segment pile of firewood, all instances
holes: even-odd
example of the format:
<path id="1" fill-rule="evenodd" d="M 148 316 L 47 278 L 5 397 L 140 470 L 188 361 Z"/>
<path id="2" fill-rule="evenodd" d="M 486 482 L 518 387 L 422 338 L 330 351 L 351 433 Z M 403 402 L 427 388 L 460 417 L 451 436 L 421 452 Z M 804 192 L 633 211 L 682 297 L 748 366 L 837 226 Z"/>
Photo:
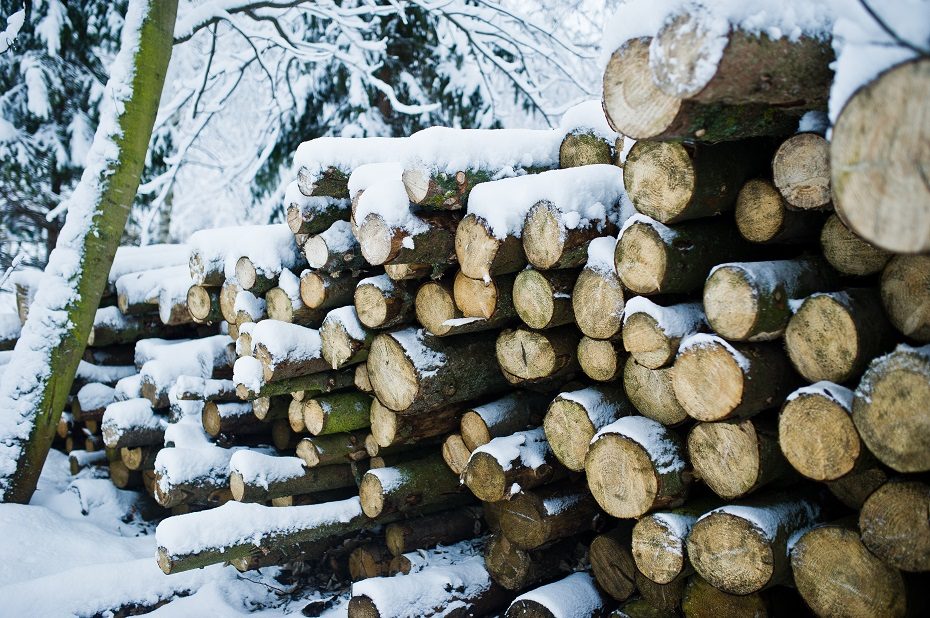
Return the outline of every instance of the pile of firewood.
<path id="1" fill-rule="evenodd" d="M 149 270 L 115 279 L 116 306 L 100 309 L 87 360 L 127 368 L 108 379 L 84 376 L 60 432 L 87 436 L 84 450 L 71 452 L 74 469 L 109 460 L 111 478 L 122 488 L 138 483 L 174 515 L 158 525 L 158 564 L 167 574 L 225 561 L 242 570 L 320 560 L 353 579 L 349 616 L 488 615 L 577 616 L 660 616 L 768 615 L 808 607 L 819 615 L 896 616 L 919 612 L 921 591 L 905 574 L 930 571 L 930 486 L 919 474 L 930 470 L 930 347 L 909 347 L 930 342 L 930 257 L 906 253 L 926 250 L 926 229 L 899 231 L 901 246 L 885 232 L 908 207 L 857 198 L 850 157 L 870 90 L 888 87 L 880 77 L 849 102 L 828 143 L 809 114 L 824 107 L 831 81 L 829 42 L 804 38 L 756 45 L 736 29 L 708 83 L 681 72 L 701 62 L 649 63 L 649 39 L 630 40 L 614 53 L 604 75 L 604 102 L 589 102 L 570 112 L 559 129 L 541 131 L 428 129 L 406 138 L 320 138 L 301 145 L 296 156 L 297 179 L 287 193 L 287 223 L 206 230 L 191 237 L 189 271 Z M 701 32 L 681 17 L 658 32 L 668 59 L 686 52 L 679 39 Z M 220 335 L 193 326 L 226 322 Z"/>

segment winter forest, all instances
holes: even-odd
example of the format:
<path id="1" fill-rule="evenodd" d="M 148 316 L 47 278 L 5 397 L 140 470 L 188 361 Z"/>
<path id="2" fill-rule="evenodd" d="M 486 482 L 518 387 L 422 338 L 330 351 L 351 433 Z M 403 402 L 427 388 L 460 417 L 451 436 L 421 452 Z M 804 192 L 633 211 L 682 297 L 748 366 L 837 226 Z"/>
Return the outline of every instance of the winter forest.
<path id="1" fill-rule="evenodd" d="M 0 616 L 222 616 L 604 618 L 788 616 L 906 617 L 930 612 L 930 41 L 929 0 L 0 0 L 0 554 Z"/>

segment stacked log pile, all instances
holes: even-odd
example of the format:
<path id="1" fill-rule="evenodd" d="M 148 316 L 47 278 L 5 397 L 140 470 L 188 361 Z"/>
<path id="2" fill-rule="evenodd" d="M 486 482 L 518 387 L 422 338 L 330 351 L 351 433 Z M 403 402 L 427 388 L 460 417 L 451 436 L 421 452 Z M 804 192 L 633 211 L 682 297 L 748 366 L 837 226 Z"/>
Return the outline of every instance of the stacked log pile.
<path id="1" fill-rule="evenodd" d="M 875 205 L 857 198 L 848 144 L 866 105 L 855 96 L 837 124 L 831 144 L 818 132 L 794 132 L 802 115 L 823 109 L 830 87 L 830 42 L 805 36 L 776 40 L 731 28 L 717 60 L 687 56 L 706 47 L 705 30 L 685 15 L 669 18 L 652 38 L 630 39 L 614 52 L 604 74 L 604 98 L 572 109 L 559 129 L 545 131 L 428 129 L 406 138 L 320 138 L 300 145 L 284 224 L 210 230 L 193 235 L 187 274 L 172 266 L 117 281 L 117 307 L 102 309 L 90 352 L 121 346 L 133 371 L 111 389 L 102 378 L 83 387 L 78 408 L 98 414 L 103 444 L 120 452 L 110 476 L 126 487 L 138 482 L 174 515 L 158 525 L 158 564 L 167 574 L 225 561 L 241 570 L 319 560 L 353 579 L 349 616 L 488 615 L 526 616 L 769 615 L 807 606 L 819 615 L 894 616 L 918 613 L 921 595 L 911 574 L 930 571 L 930 488 L 922 474 L 930 470 L 930 345 L 928 269 L 924 228 L 909 231 L 904 245 L 888 240 Z M 219 324 L 228 335 L 196 335 L 188 323 Z M 81 453 L 75 468 L 105 459 Z M 152 280 L 166 289 L 155 298 L 146 288 Z M 888 75 L 868 87 L 888 89 Z"/>

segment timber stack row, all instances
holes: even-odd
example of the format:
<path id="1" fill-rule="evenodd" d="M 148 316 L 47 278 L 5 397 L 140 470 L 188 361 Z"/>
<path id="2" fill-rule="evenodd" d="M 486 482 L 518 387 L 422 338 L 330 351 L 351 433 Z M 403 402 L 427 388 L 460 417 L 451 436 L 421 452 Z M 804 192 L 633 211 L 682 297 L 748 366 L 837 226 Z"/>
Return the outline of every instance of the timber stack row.
<path id="1" fill-rule="evenodd" d="M 650 38 L 629 40 L 614 53 L 604 75 L 604 98 L 572 108 L 554 131 L 426 129 L 406 138 L 319 138 L 301 145 L 295 157 L 296 180 L 287 192 L 286 223 L 207 230 L 191 236 L 183 299 L 175 303 L 143 293 L 119 295 L 116 308 L 101 308 L 88 353 L 95 359 L 124 358 L 128 374 L 115 386 L 87 384 L 69 417 L 86 430 L 100 429 L 109 456 L 72 455 L 75 461 L 107 461 L 117 484 L 139 483 L 173 514 L 158 527 L 158 563 L 167 574 L 225 561 L 242 570 L 320 560 L 353 578 L 349 616 L 421 616 L 462 608 L 463 615 L 554 616 L 694 616 L 787 614 L 806 605 L 818 615 L 899 616 L 921 612 L 920 574 L 930 570 L 930 413 L 930 267 L 927 204 L 855 166 L 860 149 L 887 147 L 893 138 L 863 131 L 873 105 L 893 105 L 900 89 L 930 79 L 927 59 L 911 62 L 875 79 L 849 101 L 826 141 L 821 120 L 831 82 L 829 40 L 772 41 L 735 30 L 714 72 L 689 75 L 680 36 L 702 32 L 682 16 Z M 171 299 L 175 276 L 151 269 L 136 278 L 155 280 Z M 90 385 L 114 400 L 88 410 L 80 397 Z M 649 47 L 664 42 L 669 67 L 649 62 Z M 208 336 L 191 323 L 215 325 Z"/>

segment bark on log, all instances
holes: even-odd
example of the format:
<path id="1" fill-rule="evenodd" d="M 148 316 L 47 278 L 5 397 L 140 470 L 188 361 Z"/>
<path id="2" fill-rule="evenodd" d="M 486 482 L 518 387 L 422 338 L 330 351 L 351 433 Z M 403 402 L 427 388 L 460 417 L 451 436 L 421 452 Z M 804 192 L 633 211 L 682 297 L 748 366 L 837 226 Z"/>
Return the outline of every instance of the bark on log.
<path id="1" fill-rule="evenodd" d="M 737 227 L 741 235 L 750 242 L 759 243 L 783 244 L 805 243 L 816 237 L 818 228 L 824 217 L 821 213 L 790 210 L 786 201 L 771 182 L 761 179 L 753 179 L 746 182 L 740 190 L 736 200 L 734 214 Z"/>
<path id="2" fill-rule="evenodd" d="M 826 262 L 818 258 L 789 260 L 720 264 L 712 270 L 704 286 L 703 301 L 708 323 L 715 332 L 731 341 L 769 341 L 782 337 L 792 313 L 788 300 L 806 297 L 813 293 L 836 289 L 838 282 L 837 275 Z"/>
<path id="3" fill-rule="evenodd" d="M 796 475 L 779 448 L 777 432 L 774 422 L 757 418 L 710 423 L 697 423 L 688 434 L 688 454 L 695 473 L 714 493 L 725 499 L 735 499 L 746 495 L 770 483 L 793 481 Z"/>
<path id="4" fill-rule="evenodd" d="M 682 343 L 682 348 L 672 368 L 672 383 L 677 400 L 690 416 L 700 421 L 708 422 L 747 417 L 780 404 L 799 382 L 784 351 L 777 344 L 730 344 L 718 337 L 709 335 L 694 335 Z"/>
<path id="5" fill-rule="evenodd" d="M 370 470 L 365 473 L 359 486 L 359 495 L 364 513 L 369 517 L 374 518 L 391 513 L 408 511 L 417 507 L 444 503 L 448 501 L 455 502 L 461 499 L 463 495 L 459 488 L 458 478 L 446 466 L 439 453 L 424 458 L 405 462 L 392 467 Z"/>
<path id="6" fill-rule="evenodd" d="M 305 466 L 309 468 L 342 464 L 346 464 L 368 458 L 364 442 L 367 431 L 361 430 L 359 431 L 338 433 L 302 438 L 296 448 L 296 453 L 303 461 Z"/>
<path id="7" fill-rule="evenodd" d="M 488 319 L 481 317 L 466 317 L 454 301 L 453 281 L 449 279 L 442 280 L 427 282 L 420 287 L 416 294 L 415 307 L 417 321 L 431 334 L 438 337 L 464 334 L 498 329 L 512 321 L 514 314 L 501 313 Z"/>
<path id="8" fill-rule="evenodd" d="M 862 542 L 854 526 L 842 522 L 817 527 L 804 533 L 792 546 L 790 558 L 794 581 L 801 595 L 816 614 L 821 616 L 842 615 L 853 617 L 889 616 L 902 617 L 907 613 L 907 591 L 901 573 L 874 556 Z"/>
<path id="9" fill-rule="evenodd" d="M 679 615 L 677 610 L 667 610 L 654 606 L 645 599 L 641 598 L 637 598 L 627 602 L 610 614 L 610 618 L 677 618 Z"/>
<path id="10" fill-rule="evenodd" d="M 896 479 L 884 484 L 868 497 L 861 509 L 858 522 L 862 540 L 868 549 L 882 560 L 894 567 L 907 572 L 930 572 L 930 519 L 926 516 L 930 508 L 930 485 L 916 480 Z"/>
<path id="11" fill-rule="evenodd" d="M 174 397 L 180 401 L 202 401 L 231 402 L 238 401 L 235 391 L 235 383 L 231 380 L 207 378 L 200 378 L 192 376 L 176 379 L 174 390 Z"/>
<path id="12" fill-rule="evenodd" d="M 166 424 L 166 419 L 155 414 L 149 401 L 142 399 L 134 399 L 121 402 L 116 402 L 110 405 L 104 415 L 102 426 L 102 432 L 105 444 L 108 448 L 117 449 L 124 447 L 158 445 L 163 444 Z"/>
<path id="13" fill-rule="evenodd" d="M 306 167 L 301 167 L 298 171 L 298 183 L 299 191 L 306 197 L 328 197 L 344 199 L 348 198 L 348 183 L 349 173 L 336 167 L 328 167 L 322 170 L 319 174 L 315 174 Z"/>
<path id="14" fill-rule="evenodd" d="M 336 465 L 307 468 L 303 466 L 302 461 L 295 457 L 279 457 L 239 451 L 230 461 L 230 471 L 229 484 L 233 499 L 239 502 L 264 502 L 275 497 L 285 496 L 355 486 L 356 482 L 349 465 Z M 294 464 L 286 470 L 275 461 L 277 458 Z M 248 453 L 253 456 L 248 463 L 242 460 L 240 453 Z"/>
<path id="15" fill-rule="evenodd" d="M 337 221 L 348 219 L 351 209 L 351 205 L 348 199 L 319 199 L 317 200 L 301 200 L 301 203 L 293 202 L 287 206 L 286 221 L 291 232 L 295 234 L 318 234 L 324 231 Z"/>
<path id="16" fill-rule="evenodd" d="M 577 350 L 577 356 L 580 367 L 583 373 L 590 378 L 598 382 L 611 382 L 620 377 L 623 371 L 626 354 L 622 346 L 622 340 L 600 340 L 591 338 L 583 335 L 579 342 Z"/>
<path id="17" fill-rule="evenodd" d="M 355 287 L 357 283 L 356 278 L 347 273 L 341 273 L 337 276 L 329 273 L 306 270 L 300 275 L 300 297 L 304 304 L 311 309 L 325 310 L 347 305 L 352 303 Z"/>
<path id="18" fill-rule="evenodd" d="M 772 163 L 772 173 L 775 186 L 786 202 L 794 208 L 805 210 L 829 208 L 831 200 L 830 171 L 830 145 L 824 137 L 815 133 L 799 133 L 782 142 L 774 155 Z"/>
<path id="19" fill-rule="evenodd" d="M 362 253 L 369 264 L 376 265 L 409 263 L 430 264 L 449 264 L 455 262 L 455 232 L 459 218 L 445 214 L 420 214 L 419 218 L 424 228 L 416 233 L 412 233 L 403 228 L 394 228 L 379 215 L 372 212 L 359 226 L 358 237 Z"/>
<path id="20" fill-rule="evenodd" d="M 858 90 L 846 103 L 834 125 L 830 144 L 831 180 L 836 209 L 847 225 L 863 239 L 884 249 L 900 253 L 916 253 L 930 251 L 930 194 L 925 171 L 930 163 L 930 129 L 924 119 L 924 104 L 930 84 L 930 59 L 919 57 L 889 69 Z"/>
<path id="21" fill-rule="evenodd" d="M 494 581 L 508 590 L 521 590 L 541 581 L 552 580 L 561 570 L 561 563 L 565 556 L 574 550 L 576 543 L 573 539 L 566 539 L 546 548 L 528 551 L 520 549 L 510 542 L 502 535 L 494 535 L 485 547 L 484 556 L 487 569 Z"/>
<path id="22" fill-rule="evenodd" d="M 589 264 L 581 272 L 576 279 L 571 295 L 572 307 L 575 321 L 580 331 L 587 337 L 603 340 L 611 339 L 619 335 L 623 327 L 624 295 L 622 284 L 610 260 L 609 268 L 592 267 L 589 259 Z"/>
<path id="23" fill-rule="evenodd" d="M 626 223 L 620 233 L 615 252 L 615 265 L 618 275 L 626 288 L 638 294 L 650 295 L 659 294 L 691 293 L 702 288 L 711 268 L 723 262 L 758 255 L 758 250 L 740 236 L 735 226 L 712 220 L 688 222 L 671 228 L 642 215 L 634 215 Z"/>
<path id="24" fill-rule="evenodd" d="M 583 471 L 585 467 L 585 457 L 592 439 L 600 429 L 621 417 L 636 413 L 621 388 L 613 385 L 598 385 L 575 391 L 560 393 L 549 406 L 543 424 L 547 440 L 554 454 L 563 465 L 570 470 L 577 472 Z"/>
<path id="25" fill-rule="evenodd" d="M 570 374 L 578 370 L 577 351 L 579 332 L 570 325 L 561 327 L 544 331 L 535 331 L 524 328 L 508 329 L 501 332 L 496 342 L 496 355 L 498 363 L 503 370 L 518 380 L 526 382 L 536 382 Z"/>
<path id="26" fill-rule="evenodd" d="M 561 483 L 523 492 L 503 504 L 500 521 L 501 531 L 511 543 L 524 550 L 536 549 L 552 541 L 597 529 L 603 521 L 601 511 L 593 497 L 584 485 L 579 486 Z"/>
<path id="27" fill-rule="evenodd" d="M 309 237 L 307 241 L 302 245 L 302 250 L 309 266 L 319 271 L 331 273 L 346 271 L 354 271 L 367 267 L 358 241 L 352 233 L 351 227 L 348 221 L 337 221 L 324 232 Z"/>
<path id="28" fill-rule="evenodd" d="M 930 345 L 919 348 L 900 346 L 894 352 L 874 360 L 870 365 L 856 390 L 853 405 L 853 419 L 859 434 L 867 447 L 881 462 L 899 472 L 922 472 L 930 470 L 930 411 L 927 406 L 930 395 Z"/>
<path id="29" fill-rule="evenodd" d="M 891 253 L 868 243 L 850 230 L 836 214 L 831 214 L 825 223 L 821 231 L 820 242 L 822 253 L 829 263 L 839 272 L 847 275 L 864 276 L 881 272 L 892 257 Z"/>
<path id="30" fill-rule="evenodd" d="M 546 329 L 574 322 L 571 293 L 578 276 L 578 270 L 568 270 L 541 271 L 532 269 L 528 269 L 519 273 L 513 283 L 513 301 L 514 307 L 521 320 L 531 328 L 538 329 Z"/>
<path id="31" fill-rule="evenodd" d="M 589 488 L 600 506 L 610 515 L 620 518 L 637 518 L 653 509 L 679 506 L 686 498 L 693 477 L 679 437 L 657 422 L 641 416 L 626 416 L 602 428 L 592 441 L 586 457 L 585 467 Z"/>
<path id="32" fill-rule="evenodd" d="M 844 383 L 854 379 L 860 375 L 870 360 L 891 349 L 895 339 L 894 331 L 883 310 L 878 292 L 868 288 L 856 288 L 834 293 L 820 293 L 807 297 L 794 312 L 785 331 L 785 346 L 794 367 L 802 376 L 811 382 L 825 381 Z"/>
<path id="33" fill-rule="evenodd" d="M 635 583 L 636 567 L 631 550 L 631 527 L 622 521 L 619 526 L 610 532 L 598 535 L 592 540 L 589 551 L 589 555 L 592 571 L 598 583 L 605 592 L 615 600 L 620 601 L 628 599 L 636 589 Z"/>
<path id="34" fill-rule="evenodd" d="M 889 319 L 896 329 L 906 336 L 922 343 L 930 342 L 930 256 L 911 256 L 899 255 L 893 257 L 882 272 L 881 285 L 882 302 Z"/>
<path id="35" fill-rule="evenodd" d="M 207 287 L 198 285 L 194 285 L 189 288 L 187 296 L 187 306 L 191 317 L 195 322 L 203 324 L 209 324 L 219 321 L 222 317 L 222 313 L 220 309 L 220 289 L 213 287 Z"/>
<path id="36" fill-rule="evenodd" d="M 504 397 L 486 404 L 469 408 L 463 414 L 460 422 L 461 436 L 467 448 L 471 451 L 490 442 L 493 438 L 507 436 L 516 432 L 539 426 L 545 413 L 546 397 L 526 391 L 516 391 Z"/>
<path id="37" fill-rule="evenodd" d="M 652 605 L 667 610 L 676 610 L 681 604 L 688 577 L 682 576 L 667 584 L 659 584 L 651 580 L 637 570 L 635 577 L 635 583 L 640 595 Z"/>
<path id="38" fill-rule="evenodd" d="M 542 427 L 494 439 L 474 450 L 462 475 L 462 481 L 476 497 L 485 502 L 494 502 L 508 499 L 520 491 L 544 485 L 565 476 L 566 470 L 557 460 L 547 442 Z"/>
<path id="39" fill-rule="evenodd" d="M 420 331 L 406 329 L 398 332 L 378 334 L 373 341 L 368 360 L 369 377 L 378 400 L 387 407 L 402 414 L 415 414 L 488 395 L 492 395 L 505 389 L 507 383 L 491 359 L 495 343 L 494 334 L 482 334 L 460 340 L 445 340 L 427 337 Z M 462 368 L 467 363 L 467 371 Z"/>
<path id="40" fill-rule="evenodd" d="M 490 226 L 483 218 L 473 214 L 468 214 L 460 222 L 456 231 L 455 242 L 455 249 L 462 274 L 473 279 L 489 280 L 493 277 L 521 270 L 527 263 L 521 239 L 515 236 L 508 236 L 503 239 L 496 238 L 491 231 Z"/>
<path id="41" fill-rule="evenodd" d="M 421 167 L 408 167 L 403 171 L 402 179 L 407 195 L 411 203 L 419 206 L 425 210 L 438 210 L 442 211 L 463 210 L 466 206 L 469 193 L 475 185 L 493 180 L 493 170 L 472 169 L 460 170 L 452 174 L 442 171 L 434 171 Z"/>
<path id="42" fill-rule="evenodd" d="M 332 310 L 327 314 L 320 329 L 320 335 L 322 342 L 322 354 L 333 370 L 350 365 L 364 362 L 367 358 L 373 336 L 373 332 L 367 329 L 360 321 L 354 306 L 350 305 L 345 307 Z"/>
<path id="43" fill-rule="evenodd" d="M 405 553 L 435 546 L 440 544 L 447 545 L 472 538 L 481 532 L 483 526 L 481 520 L 481 510 L 473 507 L 447 511 L 436 514 L 418 517 L 401 522 L 389 523 L 385 529 L 385 539 L 387 547 L 394 556 L 399 556 Z"/>
<path id="44" fill-rule="evenodd" d="M 805 498 L 786 497 L 775 494 L 734 505 L 718 508 L 704 515 L 693 526 L 687 542 L 688 554 L 697 573 L 719 590 L 730 594 L 747 595 L 790 580 L 790 565 L 787 550 L 788 540 L 793 534 L 818 522 L 820 509 L 817 504 Z"/>
<path id="45" fill-rule="evenodd" d="M 353 391 L 341 393 L 336 393 L 314 397 L 303 402 L 302 408 L 305 430 L 314 435 L 320 435 L 340 433 L 369 428 L 369 411 L 373 401 L 370 395 Z"/>
<path id="46" fill-rule="evenodd" d="M 671 364 L 674 360 L 681 342 L 685 338 L 706 329 L 706 320 L 702 306 L 698 303 L 685 303 L 662 307 L 643 297 L 637 297 L 630 300 L 623 316 L 623 328 L 622 332 L 624 348 L 638 364 L 651 369 L 658 369 Z"/>
<path id="47" fill-rule="evenodd" d="M 616 235 L 617 226 L 607 218 L 614 205 L 606 204 L 604 219 L 582 219 L 583 224 L 577 224 L 578 212 L 563 213 L 557 206 L 547 201 L 541 201 L 534 205 L 527 214 L 523 224 L 521 240 L 528 263 L 541 270 L 573 268 L 583 266 L 587 260 L 588 245 L 592 239 L 607 235 Z M 569 225 L 569 221 L 576 224 L 575 228 Z"/>
<path id="48" fill-rule="evenodd" d="M 517 317 L 513 302 L 513 286 L 516 275 L 505 275 L 496 277 L 488 281 L 466 277 L 460 270 L 455 276 L 453 286 L 453 294 L 456 305 L 465 317 L 476 317 L 491 320 Z"/>
<path id="49" fill-rule="evenodd" d="M 771 615 L 772 604 L 770 600 L 771 596 L 764 591 L 743 595 L 729 594 L 718 589 L 696 574 L 687 582 L 682 601 L 681 610 L 685 618 L 717 618 L 721 616 L 752 616 L 756 618 L 766 618 Z M 779 596 L 784 599 L 784 592 Z"/>
<path id="50" fill-rule="evenodd" d="M 354 549 L 348 557 L 348 568 L 351 580 L 356 581 L 374 577 L 384 577 L 390 575 L 390 565 L 392 556 L 382 542 L 374 542 L 362 545 Z"/>
<path id="51" fill-rule="evenodd" d="M 87 339 L 87 346 L 102 347 L 133 343 L 140 339 L 156 337 L 172 339 L 193 335 L 195 331 L 190 324 L 183 324 L 170 326 L 163 324 L 157 315 L 131 316 L 123 316 L 116 307 L 107 307 L 98 310 L 93 325 L 90 330 Z"/>
<path id="52" fill-rule="evenodd" d="M 662 223 L 669 224 L 697 218 L 716 216 L 733 209 L 740 188 L 761 166 L 759 153 L 764 151 L 761 144 L 750 142 L 739 142 L 691 145 L 678 142 L 637 141 L 630 150 L 624 166 L 624 184 L 628 195 L 637 211 Z"/>
<path id="53" fill-rule="evenodd" d="M 362 324 L 369 328 L 376 329 L 384 329 L 403 325 L 413 321 L 414 317 L 414 301 L 413 286 L 403 281 L 395 281 L 386 275 L 381 275 L 359 281 L 354 291 L 354 304 L 358 317 Z"/>
<path id="54" fill-rule="evenodd" d="M 829 481 L 825 483 L 830 492 L 842 503 L 849 508 L 855 510 L 860 510 L 867 498 L 876 490 L 888 481 L 890 472 L 876 461 L 861 468 L 855 468 L 848 474 L 834 481 Z"/>
<path id="55" fill-rule="evenodd" d="M 418 443 L 430 438 L 442 436 L 456 429 L 459 425 L 463 410 L 461 406 L 454 405 L 431 411 L 427 414 L 405 415 L 394 412 L 375 399 L 370 404 L 370 416 L 371 434 L 379 447 L 384 448 Z"/>
<path id="56" fill-rule="evenodd" d="M 251 403 L 225 403 L 207 402 L 203 407 L 201 419 L 204 430 L 213 437 L 224 435 L 239 436 L 267 432 L 268 426 L 254 415 Z"/>

